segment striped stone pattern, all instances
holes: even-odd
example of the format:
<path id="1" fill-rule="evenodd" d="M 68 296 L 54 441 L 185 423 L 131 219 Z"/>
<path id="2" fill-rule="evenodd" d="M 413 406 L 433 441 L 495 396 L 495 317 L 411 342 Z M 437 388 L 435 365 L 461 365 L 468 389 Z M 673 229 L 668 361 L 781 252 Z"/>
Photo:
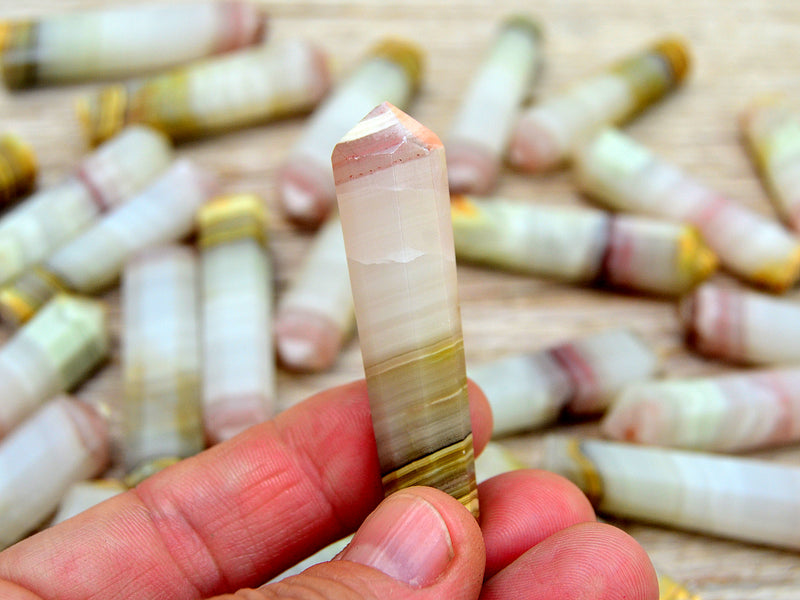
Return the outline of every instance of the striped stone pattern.
<path id="1" fill-rule="evenodd" d="M 683 82 L 689 69 L 689 51 L 684 42 L 673 38 L 664 38 L 645 49 L 622 59 L 597 75 L 577 83 L 563 92 L 532 106 L 523 113 L 516 124 L 509 151 L 509 159 L 515 167 L 528 171 L 540 171 L 552 169 L 570 159 L 580 139 L 605 125 L 624 123 L 663 97 Z"/>
<path id="2" fill-rule="evenodd" d="M 787 224 L 794 232 L 800 232 L 800 110 L 784 96 L 774 95 L 755 99 L 743 112 L 740 119 L 740 129 L 776 209 Z"/>
<path id="3" fill-rule="evenodd" d="M 162 135 L 146 127 L 131 127 L 101 146 L 82 161 L 71 176 L 55 186 L 38 192 L 25 200 L 0 219 L 0 284 L 6 283 L 23 272 L 28 267 L 46 258 L 60 246 L 71 240 L 86 229 L 104 212 L 120 204 L 143 189 L 167 167 L 172 158 L 170 143 Z"/>
<path id="4" fill-rule="evenodd" d="M 92 408 L 82 402 L 64 397 L 59 397 L 45 405 L 0 443 L 0 550 L 14 543 L 43 523 L 58 506 L 60 500 L 71 485 L 100 474 L 109 463 L 109 436 L 107 424 Z"/>
<path id="5" fill-rule="evenodd" d="M 385 493 L 410 485 L 429 485 L 450 492 L 477 516 L 478 504 L 457 286 L 444 149 L 437 136 L 394 106 L 384 102 L 360 121 L 334 148 L 332 162 L 373 422 Z"/>
<path id="6" fill-rule="evenodd" d="M 306 255 L 296 276 L 279 300 L 275 324 L 276 348 L 281 364 L 288 369 L 301 372 L 314 372 L 326 370 L 333 366 L 343 345 L 351 336 L 355 327 L 355 316 L 346 255 L 340 219 L 337 214 L 330 217 L 320 229 Z"/>
<path id="7" fill-rule="evenodd" d="M 123 276 L 122 315 L 122 361 L 124 396 L 122 416 L 123 429 L 122 458 L 126 470 L 130 471 L 153 460 L 165 457 L 187 457 L 201 451 L 206 444 L 203 426 L 200 375 L 200 339 L 198 305 L 198 265 L 194 253 L 189 247 L 165 246 L 144 251 L 127 263 Z"/>
<path id="8" fill-rule="evenodd" d="M 275 412 L 275 375 L 272 327 L 272 270 L 267 247 L 267 216 L 264 200 L 254 195 L 241 194 L 217 197 L 199 211 L 198 219 L 202 297 L 201 301 L 203 348 L 203 417 L 208 438 L 213 443 L 228 439 L 250 426 L 269 419 Z"/>
<path id="9" fill-rule="evenodd" d="M 329 75 L 325 55 L 314 45 L 300 39 L 266 44 L 178 68 L 150 78 L 108 87 L 81 99 L 78 104 L 78 112 L 89 142 L 94 145 L 113 135 L 127 123 L 147 124 L 163 132 L 174 141 L 193 139 L 309 111 L 321 100 L 329 88 Z"/>
<path id="10" fill-rule="evenodd" d="M 205 1 L 175 4 L 147 4 L 117 8 L 65 12 L 35 20 L 13 20 L 0 23 L 6 43 L 0 57 L 3 80 L 10 89 L 139 75 L 145 72 L 158 70 L 202 57 L 255 43 L 264 38 L 267 17 L 255 3 L 223 0 L 219 2 Z"/>
<path id="11" fill-rule="evenodd" d="M 800 305 L 795 301 L 724 285 L 707 283 L 682 300 L 680 308 L 681 321 L 689 344 L 701 354 L 739 364 L 762 365 L 789 365 L 800 363 Z"/>
<path id="12" fill-rule="evenodd" d="M 108 356 L 110 341 L 106 310 L 100 303 L 91 300 L 63 295 L 53 298 L 39 314 L 5 343 L 0 351 L 0 437 L 20 423 L 40 405 L 58 393 L 69 390 L 85 379 Z"/>
<path id="13" fill-rule="evenodd" d="M 498 437 L 553 424 L 564 409 L 574 414 L 596 414 L 602 412 L 626 385 L 651 378 L 657 374 L 660 362 L 655 352 L 636 335 L 624 329 L 610 329 L 529 353 L 511 355 L 470 367 L 467 374 L 483 389 L 491 405 L 494 419 L 493 436 Z"/>
<path id="14" fill-rule="evenodd" d="M 542 60 L 542 33 L 539 23 L 525 15 L 515 15 L 504 20 L 483 61 L 479 66 L 463 97 L 446 140 L 449 185 L 452 193 L 488 194 L 494 186 L 512 133 L 513 126 L 519 115 L 523 102 L 529 94 L 539 73 Z"/>
<path id="15" fill-rule="evenodd" d="M 0 288 L 0 313 L 7 324 L 18 325 L 30 319 L 49 298 L 60 291 L 70 291 L 91 294 L 101 293 L 116 282 L 127 260 L 142 249 L 181 240 L 194 229 L 196 211 L 217 191 L 216 177 L 187 159 L 180 159 L 150 186 L 124 204 L 107 213 L 77 237 L 57 250 L 43 262 L 23 274 L 11 284 Z"/>
<path id="16" fill-rule="evenodd" d="M 800 547 L 800 532 L 792 524 L 800 522 L 800 505 L 795 501 L 800 493 L 800 468 L 768 461 L 596 440 L 580 440 L 574 437 L 554 435 L 545 440 L 544 468 L 567 477 L 587 494 L 600 512 L 608 515 L 737 540 L 797 551 Z"/>
<path id="17" fill-rule="evenodd" d="M 451 210 L 457 259 L 571 283 L 589 283 L 664 296 L 672 296 L 685 293 L 716 270 L 717 259 L 693 227 L 641 217 L 611 215 L 602 211 L 513 202 L 497 198 L 479 198 L 471 196 L 454 196 Z"/>
<path id="18" fill-rule="evenodd" d="M 31 192 L 34 186 L 38 169 L 36 157 L 30 145 L 18 136 L 10 133 L 0 136 L 0 206 L 7 207 L 23 196 Z"/>
<path id="19" fill-rule="evenodd" d="M 576 180 L 581 189 L 605 206 L 613 210 L 637 213 L 692 224 L 700 231 L 706 243 L 718 257 L 722 266 L 745 281 L 775 291 L 785 291 L 800 278 L 800 239 L 789 233 L 778 223 L 730 200 L 658 157 L 621 132 L 608 128 L 589 138 L 576 154 Z"/>
<path id="20" fill-rule="evenodd" d="M 407 106 L 420 84 L 423 66 L 423 56 L 421 50 L 411 43 L 400 39 L 384 39 L 369 50 L 359 66 L 334 89 L 309 118 L 302 134 L 290 151 L 286 161 L 279 171 L 278 190 L 282 205 L 288 217 L 299 224 L 311 228 L 320 227 L 335 206 L 336 196 L 330 158 L 334 146 L 350 127 L 380 102 L 387 101 L 403 109 Z"/>
<path id="21" fill-rule="evenodd" d="M 671 379 L 660 382 L 647 382 L 627 387 L 613 404 L 602 425 L 603 434 L 617 440 L 697 450 L 732 452 L 751 450 L 800 441 L 800 369 L 786 370 L 754 371 L 730 375 L 689 379 Z"/>

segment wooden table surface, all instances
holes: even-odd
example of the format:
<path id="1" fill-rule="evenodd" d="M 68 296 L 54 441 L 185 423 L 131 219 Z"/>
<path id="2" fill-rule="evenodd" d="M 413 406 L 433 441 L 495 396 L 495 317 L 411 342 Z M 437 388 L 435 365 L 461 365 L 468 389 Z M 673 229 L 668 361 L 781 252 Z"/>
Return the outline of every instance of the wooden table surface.
<path id="1" fill-rule="evenodd" d="M 756 94 L 776 90 L 786 92 L 800 105 L 800 4 L 795 0 L 615 0 L 540 0 L 533 6 L 545 29 L 545 67 L 535 94 L 546 95 L 665 33 L 677 33 L 687 38 L 695 59 L 686 87 L 630 124 L 628 132 L 662 155 L 737 201 L 768 214 L 774 214 L 739 140 L 736 119 L 741 106 Z M 535 4 L 502 0 L 367 0 L 344 2 L 317 0 L 278 0 L 264 4 L 271 16 L 271 37 L 310 36 L 329 52 L 339 73 L 353 65 L 371 44 L 385 34 L 402 35 L 419 43 L 428 53 L 426 77 L 411 114 L 438 133 L 445 135 L 460 99 L 501 18 Z M 465 266 L 458 269 L 467 360 L 472 364 L 514 352 L 530 351 L 567 338 L 624 324 L 639 333 L 663 355 L 667 377 L 729 371 L 725 364 L 700 359 L 683 347 L 673 303 L 570 286 Z M 706 599 L 800 599 L 800 559 L 796 554 L 626 522 L 616 522 L 644 545 L 658 568 L 687 584 Z M 281 294 L 299 264 L 312 237 L 295 231 L 282 219 L 275 196 L 275 171 L 303 127 L 303 119 L 293 119 L 181 146 L 178 152 L 219 173 L 226 191 L 255 191 L 265 198 L 273 212 L 271 244 L 277 273 L 276 293 Z M 87 151 L 73 111 L 74 97 L 93 86 L 75 86 L 14 94 L 0 92 L 0 131 L 15 130 L 31 142 L 41 162 L 40 186 L 56 182 Z M 575 191 L 568 172 L 532 177 L 505 171 L 497 194 L 531 202 L 570 204 L 585 202 Z M 279 401 L 284 408 L 323 388 L 363 376 L 357 341 L 351 341 L 332 372 L 312 376 L 278 375 Z M 114 3 L 95 0 L 0 0 L 0 17 L 19 17 Z M 78 392 L 86 398 L 119 396 L 120 385 L 117 359 Z M 539 451 L 540 432 L 502 440 L 517 456 L 534 462 Z M 758 454 L 769 459 L 800 464 L 800 446 Z M 561 427 L 590 436 L 598 435 L 595 423 Z M 118 325 L 117 290 L 106 295 Z"/>

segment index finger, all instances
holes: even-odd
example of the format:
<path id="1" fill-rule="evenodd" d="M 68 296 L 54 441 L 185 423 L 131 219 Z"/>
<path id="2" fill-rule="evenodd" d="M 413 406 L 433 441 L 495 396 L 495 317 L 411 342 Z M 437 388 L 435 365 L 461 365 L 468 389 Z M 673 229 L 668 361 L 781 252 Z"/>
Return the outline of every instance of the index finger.
<path id="1" fill-rule="evenodd" d="M 359 381 L 319 393 L 275 418 L 154 476 L 137 487 L 59 525 L 20 542 L 0 554 L 0 577 L 44 597 L 75 598 L 200 598 L 262 583 L 320 548 L 352 532 L 383 498 L 365 382 Z M 469 391 L 475 448 L 481 450 L 490 437 L 492 424 L 489 406 L 481 391 L 471 382 Z"/>

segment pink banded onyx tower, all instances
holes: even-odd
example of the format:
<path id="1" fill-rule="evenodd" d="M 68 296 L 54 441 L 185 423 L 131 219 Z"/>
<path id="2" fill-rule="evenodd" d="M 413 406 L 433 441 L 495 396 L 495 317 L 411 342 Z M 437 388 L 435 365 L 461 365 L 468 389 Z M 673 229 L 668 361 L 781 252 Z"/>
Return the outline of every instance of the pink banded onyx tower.
<path id="1" fill-rule="evenodd" d="M 569 479 L 583 491 L 599 511 L 604 514 L 739 540 L 800 551 L 800 532 L 796 524 L 800 521 L 800 467 L 769 461 L 618 443 L 556 435 L 545 439 L 543 467 Z"/>
<path id="2" fill-rule="evenodd" d="M 458 499 L 477 516 L 478 503 L 461 326 L 444 149 L 436 135 L 387 102 L 374 109 L 342 139 L 333 151 L 332 161 L 361 347 L 385 494 L 413 485 L 428 485 L 442 489 Z"/>
<path id="3" fill-rule="evenodd" d="M 264 36 L 266 28 L 266 16 L 255 3 L 236 1 L 165 3 L 69 12 L 36 20 L 0 21 L 0 36 L 4 41 L 1 59 L 3 80 L 10 89 L 18 89 L 41 85 L 137 75 L 149 71 L 161 69 L 208 55 L 227 51 L 260 41 Z"/>
<path id="4" fill-rule="evenodd" d="M 282 43 L 266 44 L 180 67 L 146 79 L 110 86 L 78 101 L 77 110 L 89 142 L 94 145 L 113 135 L 127 123 L 144 123 L 161 130 L 174 141 L 198 138 L 310 110 L 324 95 L 329 87 L 329 73 L 324 55 L 315 45 L 301 40 L 288 40 Z"/>
<path id="5" fill-rule="evenodd" d="M 108 464 L 110 451 L 109 429 L 105 420 L 87 404 L 60 395 L 42 407 L 0 443 L 0 551 L 16 542 L 41 524 L 57 507 L 60 500 L 72 484 L 100 474 Z"/>
<path id="6" fill-rule="evenodd" d="M 609 209 L 643 214 L 692 224 L 701 232 L 707 245 L 716 253 L 722 266 L 741 279 L 777 292 L 785 291 L 800 279 L 800 238 L 792 235 L 776 222 L 725 197 L 651 152 L 628 136 L 612 128 L 607 128 L 585 140 L 575 154 L 575 176 L 581 189 Z"/>
<path id="7" fill-rule="evenodd" d="M 343 344 L 348 340 L 354 330 L 355 318 L 341 224 L 338 214 L 333 214 L 317 233 L 296 277 L 279 301 L 275 325 L 275 333 L 277 353 L 282 365 L 289 370 L 308 372 L 322 371 L 331 367 L 337 359 Z"/>
<path id="8" fill-rule="evenodd" d="M 736 363 L 755 365 L 788 365 L 800 363 L 800 304 L 795 300 L 777 298 L 767 294 L 707 282 L 681 301 L 679 311 L 688 343 L 700 354 Z"/>
<path id="9" fill-rule="evenodd" d="M 60 183 L 37 192 L 0 218 L 0 284 L 8 282 L 23 272 L 26 268 L 47 257 L 59 247 L 77 236 L 97 220 L 100 215 L 122 204 L 145 187 L 158 175 L 165 170 L 173 157 L 169 141 L 161 134 L 144 126 L 133 126 L 126 129 L 82 159 L 72 174 Z"/>
<path id="10" fill-rule="evenodd" d="M 263 200 L 254 194 L 232 194 L 216 198 L 198 211 L 201 283 L 202 340 L 203 344 L 202 379 L 203 412 L 206 434 L 212 444 L 232 437 L 250 426 L 268 419 L 275 413 L 275 375 L 272 327 L 272 268 L 268 250 L 268 216 Z"/>
<path id="11" fill-rule="evenodd" d="M 399 39 L 384 39 L 371 49 L 359 67 L 330 94 L 309 119 L 305 130 L 293 147 L 279 173 L 279 195 L 287 216 L 297 224 L 316 229 L 330 213 L 336 202 L 334 183 L 330 165 L 330 154 L 334 146 L 356 121 L 380 102 L 386 101 L 405 109 L 419 87 L 423 69 L 423 54 L 415 45 Z"/>
<path id="12" fill-rule="evenodd" d="M 569 159 L 581 138 L 607 124 L 622 124 L 660 99 L 683 82 L 688 71 L 690 59 L 688 49 L 682 41 L 674 38 L 664 38 L 648 48 L 625 57 L 598 74 L 583 81 L 562 93 L 534 105 L 522 114 L 516 125 L 509 149 L 509 160 L 515 167 L 532 172 L 553 169 Z"/>
<path id="13" fill-rule="evenodd" d="M 506 201 L 500 198 L 479 198 L 468 196 L 453 196 L 452 215 L 457 259 L 572 283 L 590 283 L 666 296 L 684 293 L 712 274 L 717 265 L 717 258 L 703 242 L 699 232 L 692 226 L 644 217 L 625 215 L 613 215 L 604 211 Z"/>
<path id="14" fill-rule="evenodd" d="M 493 188 L 498 177 L 501 161 L 512 133 L 512 127 L 519 114 L 523 102 L 538 74 L 542 55 L 542 36 L 539 24 L 528 16 L 518 15 L 506 19 L 496 37 L 489 52 L 466 92 L 446 141 L 449 184 L 452 192 L 486 194 Z"/>
<path id="15" fill-rule="evenodd" d="M 0 287 L 0 314 L 6 323 L 18 325 L 27 321 L 55 294 L 61 291 L 70 291 L 88 295 L 100 293 L 116 282 L 127 261 L 140 250 L 181 239 L 192 231 L 196 212 L 204 202 L 214 194 L 217 187 L 215 176 L 183 157 L 177 161 L 151 185 L 127 202 L 106 213 L 90 227 L 71 241 L 60 247 L 43 262 L 27 270 L 11 284 Z"/>
<path id="16" fill-rule="evenodd" d="M 671 379 L 655 382 L 644 382 L 628 386 L 614 402 L 602 425 L 602 432 L 613 439 L 696 450 L 731 452 L 756 449 L 800 440 L 800 368 L 778 370 L 748 371 L 719 376 L 688 379 Z"/>
<path id="17" fill-rule="evenodd" d="M 530 353 L 508 355 L 469 369 L 469 375 L 482 389 L 489 400 L 494 418 L 493 436 L 497 437 L 548 425 L 554 422 L 564 409 L 573 414 L 585 415 L 602 413 L 621 390 L 632 383 L 654 377 L 661 366 L 659 358 L 647 344 L 632 332 L 622 329 L 611 329 L 562 343 Z"/>

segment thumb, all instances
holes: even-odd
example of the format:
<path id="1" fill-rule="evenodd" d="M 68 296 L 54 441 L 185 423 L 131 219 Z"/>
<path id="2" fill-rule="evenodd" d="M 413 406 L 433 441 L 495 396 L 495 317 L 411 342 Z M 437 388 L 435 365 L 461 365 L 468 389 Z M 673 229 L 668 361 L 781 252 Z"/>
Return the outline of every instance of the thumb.
<path id="1" fill-rule="evenodd" d="M 295 600 L 311 599 L 344 600 L 383 600 L 388 597 L 400 599 L 436 599 L 469 600 L 478 598 L 483 580 L 485 553 L 482 536 L 477 521 L 457 500 L 433 488 L 416 487 L 397 492 L 382 502 L 365 520 L 346 549 L 332 561 L 316 565 L 297 575 L 263 587 L 258 590 L 242 590 L 234 598 L 245 598 L 249 600 L 291 598 Z"/>

